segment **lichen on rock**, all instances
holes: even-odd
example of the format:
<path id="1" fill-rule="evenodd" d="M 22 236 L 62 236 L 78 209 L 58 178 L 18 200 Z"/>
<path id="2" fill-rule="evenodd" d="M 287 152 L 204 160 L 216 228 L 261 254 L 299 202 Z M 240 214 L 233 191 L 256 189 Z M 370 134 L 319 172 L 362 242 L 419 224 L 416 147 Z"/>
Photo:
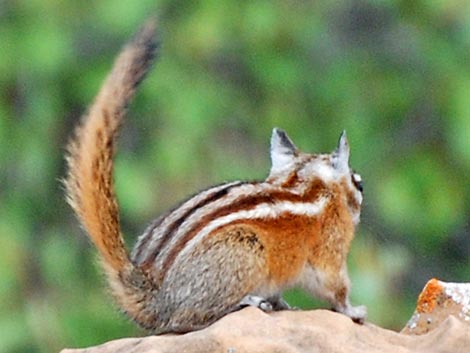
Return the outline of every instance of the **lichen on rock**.
<path id="1" fill-rule="evenodd" d="M 428 332 L 436 328 L 443 320 L 452 315 L 458 319 L 465 323 L 470 324 L 470 283 L 448 283 L 431 278 L 425 286 L 418 298 L 416 309 L 412 317 L 402 331 L 402 333 L 420 335 Z"/>

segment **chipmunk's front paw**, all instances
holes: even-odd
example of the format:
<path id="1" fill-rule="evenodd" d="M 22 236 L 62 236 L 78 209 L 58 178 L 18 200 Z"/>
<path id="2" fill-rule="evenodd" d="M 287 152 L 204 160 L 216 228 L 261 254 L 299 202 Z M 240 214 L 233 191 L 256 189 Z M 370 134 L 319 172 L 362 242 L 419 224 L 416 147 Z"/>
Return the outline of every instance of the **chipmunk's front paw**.
<path id="1" fill-rule="evenodd" d="M 361 324 L 363 324 L 367 315 L 367 309 L 364 305 L 354 307 L 350 305 L 348 300 L 347 305 L 342 305 L 334 306 L 333 310 L 343 314 L 349 317 L 355 322 Z"/>
<path id="2" fill-rule="evenodd" d="M 349 306 L 343 313 L 349 317 L 355 322 L 359 324 L 363 324 L 367 316 L 367 309 L 365 306 L 361 305 L 362 306 L 355 306 L 357 307 Z"/>

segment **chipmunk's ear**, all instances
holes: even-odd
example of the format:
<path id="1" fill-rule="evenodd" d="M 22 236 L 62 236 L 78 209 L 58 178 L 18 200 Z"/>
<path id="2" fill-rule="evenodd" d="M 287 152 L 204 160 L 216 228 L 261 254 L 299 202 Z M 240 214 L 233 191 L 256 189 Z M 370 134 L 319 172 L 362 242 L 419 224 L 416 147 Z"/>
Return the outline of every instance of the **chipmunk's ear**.
<path id="1" fill-rule="evenodd" d="M 338 171 L 343 172 L 349 172 L 349 161 L 350 149 L 346 134 L 346 130 L 345 132 L 344 129 L 340 136 L 337 148 L 334 152 L 335 157 L 334 162 L 334 166 Z"/>
<path id="2" fill-rule="evenodd" d="M 272 134 L 271 141 L 271 147 L 270 152 L 272 164 L 271 170 L 271 174 L 278 172 L 284 169 L 290 165 L 298 152 L 297 148 L 291 140 L 283 130 L 274 127 Z"/>

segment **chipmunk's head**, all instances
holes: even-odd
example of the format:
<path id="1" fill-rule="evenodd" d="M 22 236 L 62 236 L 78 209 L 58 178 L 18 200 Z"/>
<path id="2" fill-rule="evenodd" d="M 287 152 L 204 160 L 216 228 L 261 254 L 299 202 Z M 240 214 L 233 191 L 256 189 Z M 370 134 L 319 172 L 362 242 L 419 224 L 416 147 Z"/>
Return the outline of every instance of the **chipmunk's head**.
<path id="1" fill-rule="evenodd" d="M 284 183 L 288 181 L 293 185 L 306 186 L 313 182 L 320 180 L 327 185 L 330 184 L 335 184 L 337 190 L 343 193 L 355 224 L 359 222 L 362 194 L 363 189 L 361 176 L 352 170 L 349 165 L 349 160 L 350 150 L 345 130 L 341 133 L 337 148 L 332 152 L 328 154 L 311 154 L 301 152 L 283 130 L 274 127 L 271 139 L 271 157 L 272 165 L 268 180 Z"/>

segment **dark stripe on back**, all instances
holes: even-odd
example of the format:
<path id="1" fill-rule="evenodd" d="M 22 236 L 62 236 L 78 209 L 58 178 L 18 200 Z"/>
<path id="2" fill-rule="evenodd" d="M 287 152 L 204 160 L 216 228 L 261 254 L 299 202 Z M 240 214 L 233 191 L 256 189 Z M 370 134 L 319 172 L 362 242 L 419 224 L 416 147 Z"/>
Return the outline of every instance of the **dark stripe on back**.
<path id="1" fill-rule="evenodd" d="M 175 231 L 179 228 L 184 221 L 199 209 L 223 197 L 233 188 L 247 183 L 245 182 L 240 182 L 236 183 L 228 183 L 227 186 L 209 195 L 205 198 L 189 209 L 182 215 L 167 227 L 165 232 L 162 236 L 160 242 L 152 253 L 139 264 L 145 267 L 151 266 L 160 252 L 170 239 Z M 164 219 L 169 216 L 193 198 L 208 189 L 206 189 L 186 200 L 173 209 L 164 217 L 163 217 L 158 221 L 149 229 L 147 234 L 145 235 L 146 239 L 141 243 L 136 255 L 141 253 L 143 248 L 147 246 L 147 242 L 153 235 L 153 233 L 158 226 L 160 226 Z M 222 186 L 221 185 L 210 187 L 215 188 Z"/>
<path id="2" fill-rule="evenodd" d="M 139 266 L 142 261 L 137 260 L 141 257 L 143 251 L 144 251 L 148 244 L 147 243 L 152 236 L 155 229 L 160 226 L 166 217 L 167 217 L 177 208 L 174 208 L 166 212 L 151 223 L 151 225 L 147 227 L 141 239 L 139 239 L 138 244 L 134 249 L 132 256 L 132 260 L 134 264 Z"/>

